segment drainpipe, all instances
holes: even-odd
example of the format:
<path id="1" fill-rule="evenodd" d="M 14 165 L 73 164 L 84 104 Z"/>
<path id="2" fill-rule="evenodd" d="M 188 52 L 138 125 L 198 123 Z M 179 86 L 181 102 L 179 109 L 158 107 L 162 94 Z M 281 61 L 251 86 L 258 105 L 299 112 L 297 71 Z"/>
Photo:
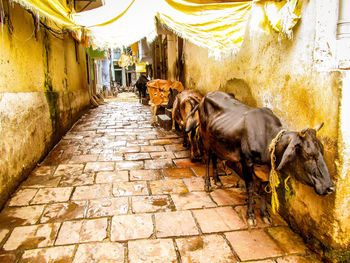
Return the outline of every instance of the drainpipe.
<path id="1" fill-rule="evenodd" d="M 350 47 L 350 1 L 348 0 L 339 0 L 339 4 L 338 21 L 337 25 L 338 53 L 338 68 L 343 69 L 350 69 L 350 51 L 349 53 Z"/>
<path id="2" fill-rule="evenodd" d="M 345 38 L 350 38 L 350 1 L 348 0 L 339 0 L 339 10 L 337 28 L 337 37 L 338 39 Z"/>

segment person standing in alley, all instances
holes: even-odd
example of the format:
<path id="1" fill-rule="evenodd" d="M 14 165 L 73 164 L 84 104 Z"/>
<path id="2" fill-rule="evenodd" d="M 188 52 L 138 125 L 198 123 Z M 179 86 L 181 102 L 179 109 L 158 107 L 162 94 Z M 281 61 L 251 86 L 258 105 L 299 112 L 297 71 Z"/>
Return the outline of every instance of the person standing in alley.
<path id="1" fill-rule="evenodd" d="M 147 89 L 146 85 L 149 80 L 146 75 L 146 73 L 141 73 L 141 75 L 136 82 L 136 84 L 135 84 L 138 91 L 139 92 L 140 102 L 142 101 L 142 98 L 146 98 L 146 89 Z"/>

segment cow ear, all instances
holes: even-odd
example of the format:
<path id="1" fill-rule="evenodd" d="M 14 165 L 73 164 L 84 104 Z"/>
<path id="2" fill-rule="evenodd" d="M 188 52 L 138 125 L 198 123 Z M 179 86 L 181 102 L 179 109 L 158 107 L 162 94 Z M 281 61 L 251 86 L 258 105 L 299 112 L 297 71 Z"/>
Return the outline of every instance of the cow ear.
<path id="1" fill-rule="evenodd" d="M 321 124 L 314 128 L 316 131 L 317 132 L 323 127 L 324 123 L 323 121 Z"/>
<path id="2" fill-rule="evenodd" d="M 300 141 L 299 137 L 294 137 L 290 142 L 286 148 L 284 152 L 280 162 L 277 168 L 275 168 L 279 171 L 288 163 L 293 160 L 296 155 L 296 148 L 298 144 L 300 144 L 301 141 Z"/>

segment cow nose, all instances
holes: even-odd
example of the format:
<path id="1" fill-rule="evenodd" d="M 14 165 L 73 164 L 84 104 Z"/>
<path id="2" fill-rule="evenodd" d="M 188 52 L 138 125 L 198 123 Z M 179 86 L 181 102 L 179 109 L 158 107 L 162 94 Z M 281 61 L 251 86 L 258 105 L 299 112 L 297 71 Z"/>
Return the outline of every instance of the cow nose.
<path id="1" fill-rule="evenodd" d="M 332 194 L 330 193 L 334 192 L 335 188 L 335 186 L 332 186 L 328 187 L 326 191 L 327 193 L 328 194 Z"/>

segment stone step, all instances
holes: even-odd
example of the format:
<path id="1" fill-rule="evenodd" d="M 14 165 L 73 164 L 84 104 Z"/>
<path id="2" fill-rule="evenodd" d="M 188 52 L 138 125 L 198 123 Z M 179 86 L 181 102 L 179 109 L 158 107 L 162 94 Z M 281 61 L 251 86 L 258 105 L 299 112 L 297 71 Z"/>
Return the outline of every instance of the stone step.
<path id="1" fill-rule="evenodd" d="M 168 117 L 172 119 L 172 109 L 165 109 L 165 113 Z"/>
<path id="2" fill-rule="evenodd" d="M 161 106 L 158 106 L 157 109 L 156 115 L 163 115 L 165 112 L 165 107 Z"/>
<path id="3" fill-rule="evenodd" d="M 172 124 L 171 117 L 170 119 L 167 115 L 163 114 L 160 114 L 162 115 L 157 115 L 157 121 L 160 126 L 161 127 L 166 130 L 171 130 L 171 126 Z"/>

